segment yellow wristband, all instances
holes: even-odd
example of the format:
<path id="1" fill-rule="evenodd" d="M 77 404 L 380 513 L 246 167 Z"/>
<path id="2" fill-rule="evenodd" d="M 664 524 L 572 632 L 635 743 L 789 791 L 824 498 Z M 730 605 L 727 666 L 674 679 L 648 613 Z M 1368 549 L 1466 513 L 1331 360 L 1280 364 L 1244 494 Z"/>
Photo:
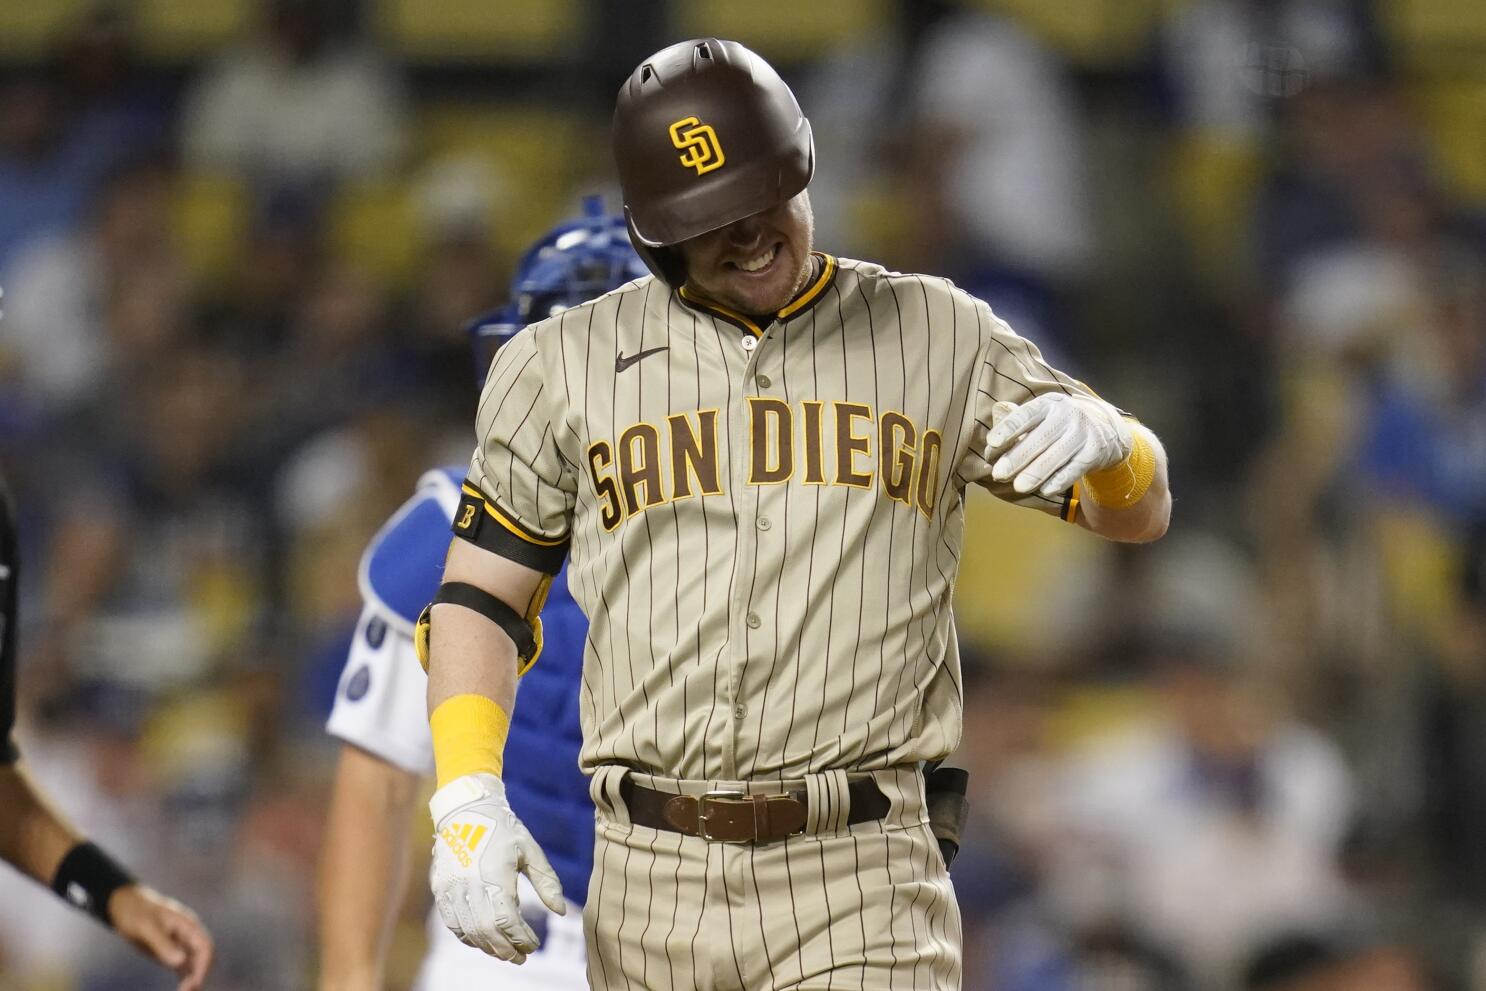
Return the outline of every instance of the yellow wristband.
<path id="1" fill-rule="evenodd" d="M 467 774 L 484 772 L 499 776 L 503 768 L 503 751 L 510 727 L 509 715 L 495 702 L 484 696 L 472 693 L 457 695 L 445 700 L 434 709 L 429 718 L 435 758 L 437 782 L 439 787 Z"/>
<path id="2" fill-rule="evenodd" d="M 1150 488 L 1155 475 L 1156 460 L 1154 451 L 1140 429 L 1132 429 L 1133 441 L 1130 455 L 1121 463 L 1110 468 L 1091 472 L 1084 476 L 1083 491 L 1086 497 L 1101 507 L 1119 509 L 1127 508 L 1139 502 Z"/>

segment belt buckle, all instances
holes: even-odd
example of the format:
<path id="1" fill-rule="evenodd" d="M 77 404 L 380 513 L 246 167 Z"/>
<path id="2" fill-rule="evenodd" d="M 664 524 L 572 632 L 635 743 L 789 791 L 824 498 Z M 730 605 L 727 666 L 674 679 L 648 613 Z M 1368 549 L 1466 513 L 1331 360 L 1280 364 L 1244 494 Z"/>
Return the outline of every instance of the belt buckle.
<path id="1" fill-rule="evenodd" d="M 698 835 L 708 841 L 744 843 L 748 840 L 722 838 L 713 836 L 710 832 L 708 826 L 707 801 L 712 800 L 745 800 L 749 797 L 747 792 L 740 789 L 719 788 L 709 790 L 701 795 L 698 799 L 698 813 L 697 820 Z"/>

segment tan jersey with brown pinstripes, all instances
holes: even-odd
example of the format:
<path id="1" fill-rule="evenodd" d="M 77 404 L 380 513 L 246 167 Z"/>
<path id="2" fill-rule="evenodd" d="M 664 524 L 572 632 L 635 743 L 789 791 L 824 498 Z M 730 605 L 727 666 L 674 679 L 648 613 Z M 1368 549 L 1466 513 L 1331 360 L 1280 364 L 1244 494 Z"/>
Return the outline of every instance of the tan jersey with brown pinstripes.
<path id="1" fill-rule="evenodd" d="M 1077 496 L 1050 501 L 991 481 L 983 451 L 995 401 L 1022 402 L 1049 390 L 1092 396 L 1086 387 L 1052 368 L 983 303 L 941 278 L 891 273 L 874 264 L 820 255 L 811 288 L 765 327 L 644 279 L 527 328 L 497 353 L 480 405 L 470 479 L 509 534 L 540 546 L 569 542 L 568 585 L 591 621 L 581 690 L 585 769 L 614 761 L 659 775 L 699 779 L 793 777 L 830 768 L 864 770 L 944 756 L 960 739 L 962 695 L 951 600 L 963 535 L 963 489 L 976 481 L 1003 498 L 1072 519 Z"/>

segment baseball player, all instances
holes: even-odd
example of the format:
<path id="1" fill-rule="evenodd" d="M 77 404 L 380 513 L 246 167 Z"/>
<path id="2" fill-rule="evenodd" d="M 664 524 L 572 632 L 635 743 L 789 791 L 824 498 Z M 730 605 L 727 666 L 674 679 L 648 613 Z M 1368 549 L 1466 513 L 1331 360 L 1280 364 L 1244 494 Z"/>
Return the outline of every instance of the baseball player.
<path id="1" fill-rule="evenodd" d="M 320 876 L 321 989 L 380 989 L 387 939 L 406 879 L 408 834 L 421 778 L 434 770 L 425 706 L 426 680 L 415 656 L 412 636 L 417 613 L 435 594 L 463 474 L 462 467 L 425 473 L 414 496 L 383 526 L 364 554 L 359 580 L 365 604 L 327 729 L 343 742 L 332 799 Z M 587 624 L 558 575 L 544 617 L 549 642 L 543 668 L 524 681 L 522 707 L 509 750 L 514 762 L 506 779 L 512 804 L 530 825 L 555 866 L 564 908 L 582 906 L 592 862 L 592 805 L 576 759 L 580 740 L 577 686 Z M 493 350 L 523 326 L 648 273 L 629 243 L 622 218 L 605 216 L 597 198 L 586 202 L 584 217 L 559 225 L 529 249 L 515 273 L 510 306 L 471 325 L 482 375 Z M 530 895 L 523 905 L 535 930 L 546 933 L 542 947 L 521 971 L 461 945 L 436 919 L 431 919 L 429 951 L 417 985 L 427 990 L 480 987 L 563 989 L 586 988 L 583 937 L 577 911 L 552 916 Z"/>
<path id="2" fill-rule="evenodd" d="M 15 714 L 16 643 L 19 563 L 15 520 L 4 481 L 0 478 L 0 857 L 33 879 L 48 886 L 71 905 L 89 913 L 127 939 L 142 952 L 179 975 L 179 991 L 200 991 L 211 968 L 214 950 L 211 937 L 191 909 L 141 883 L 97 845 L 85 839 L 58 814 L 22 766 L 12 736 Z"/>
<path id="3" fill-rule="evenodd" d="M 969 483 L 1116 540 L 1149 541 L 1165 532 L 1170 506 L 1164 454 L 1152 433 L 1048 363 L 984 304 L 945 281 L 813 251 L 808 185 L 815 160 L 811 130 L 792 93 L 766 61 L 735 42 L 704 39 L 673 45 L 644 60 L 620 90 L 612 135 L 631 238 L 655 275 L 525 328 L 496 356 L 477 413 L 477 437 L 440 589 L 420 623 L 428 645 L 430 722 L 440 787 L 429 804 L 437 830 L 431 884 L 442 919 L 464 941 L 518 962 L 539 946 L 516 897 L 519 873 L 554 910 L 562 904 L 547 858 L 507 798 L 505 745 L 517 678 L 543 664 L 538 609 L 566 559 L 569 588 L 591 622 L 581 679 L 582 761 L 597 808 L 595 866 L 584 911 L 591 986 L 600 989 L 958 988 L 961 968 L 959 913 L 928 809 L 924 772 L 960 741 L 962 693 L 951 602 Z"/>

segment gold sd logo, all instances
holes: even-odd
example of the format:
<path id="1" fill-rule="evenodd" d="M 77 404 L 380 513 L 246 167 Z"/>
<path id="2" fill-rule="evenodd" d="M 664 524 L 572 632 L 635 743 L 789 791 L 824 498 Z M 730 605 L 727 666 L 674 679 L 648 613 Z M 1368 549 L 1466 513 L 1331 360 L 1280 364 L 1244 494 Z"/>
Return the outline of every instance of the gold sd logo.
<path id="1" fill-rule="evenodd" d="M 725 162 L 725 157 L 714 130 L 710 125 L 702 124 L 696 116 L 688 116 L 670 124 L 669 131 L 674 147 L 682 151 L 679 160 L 683 167 L 694 168 L 699 176 L 722 166 Z"/>

